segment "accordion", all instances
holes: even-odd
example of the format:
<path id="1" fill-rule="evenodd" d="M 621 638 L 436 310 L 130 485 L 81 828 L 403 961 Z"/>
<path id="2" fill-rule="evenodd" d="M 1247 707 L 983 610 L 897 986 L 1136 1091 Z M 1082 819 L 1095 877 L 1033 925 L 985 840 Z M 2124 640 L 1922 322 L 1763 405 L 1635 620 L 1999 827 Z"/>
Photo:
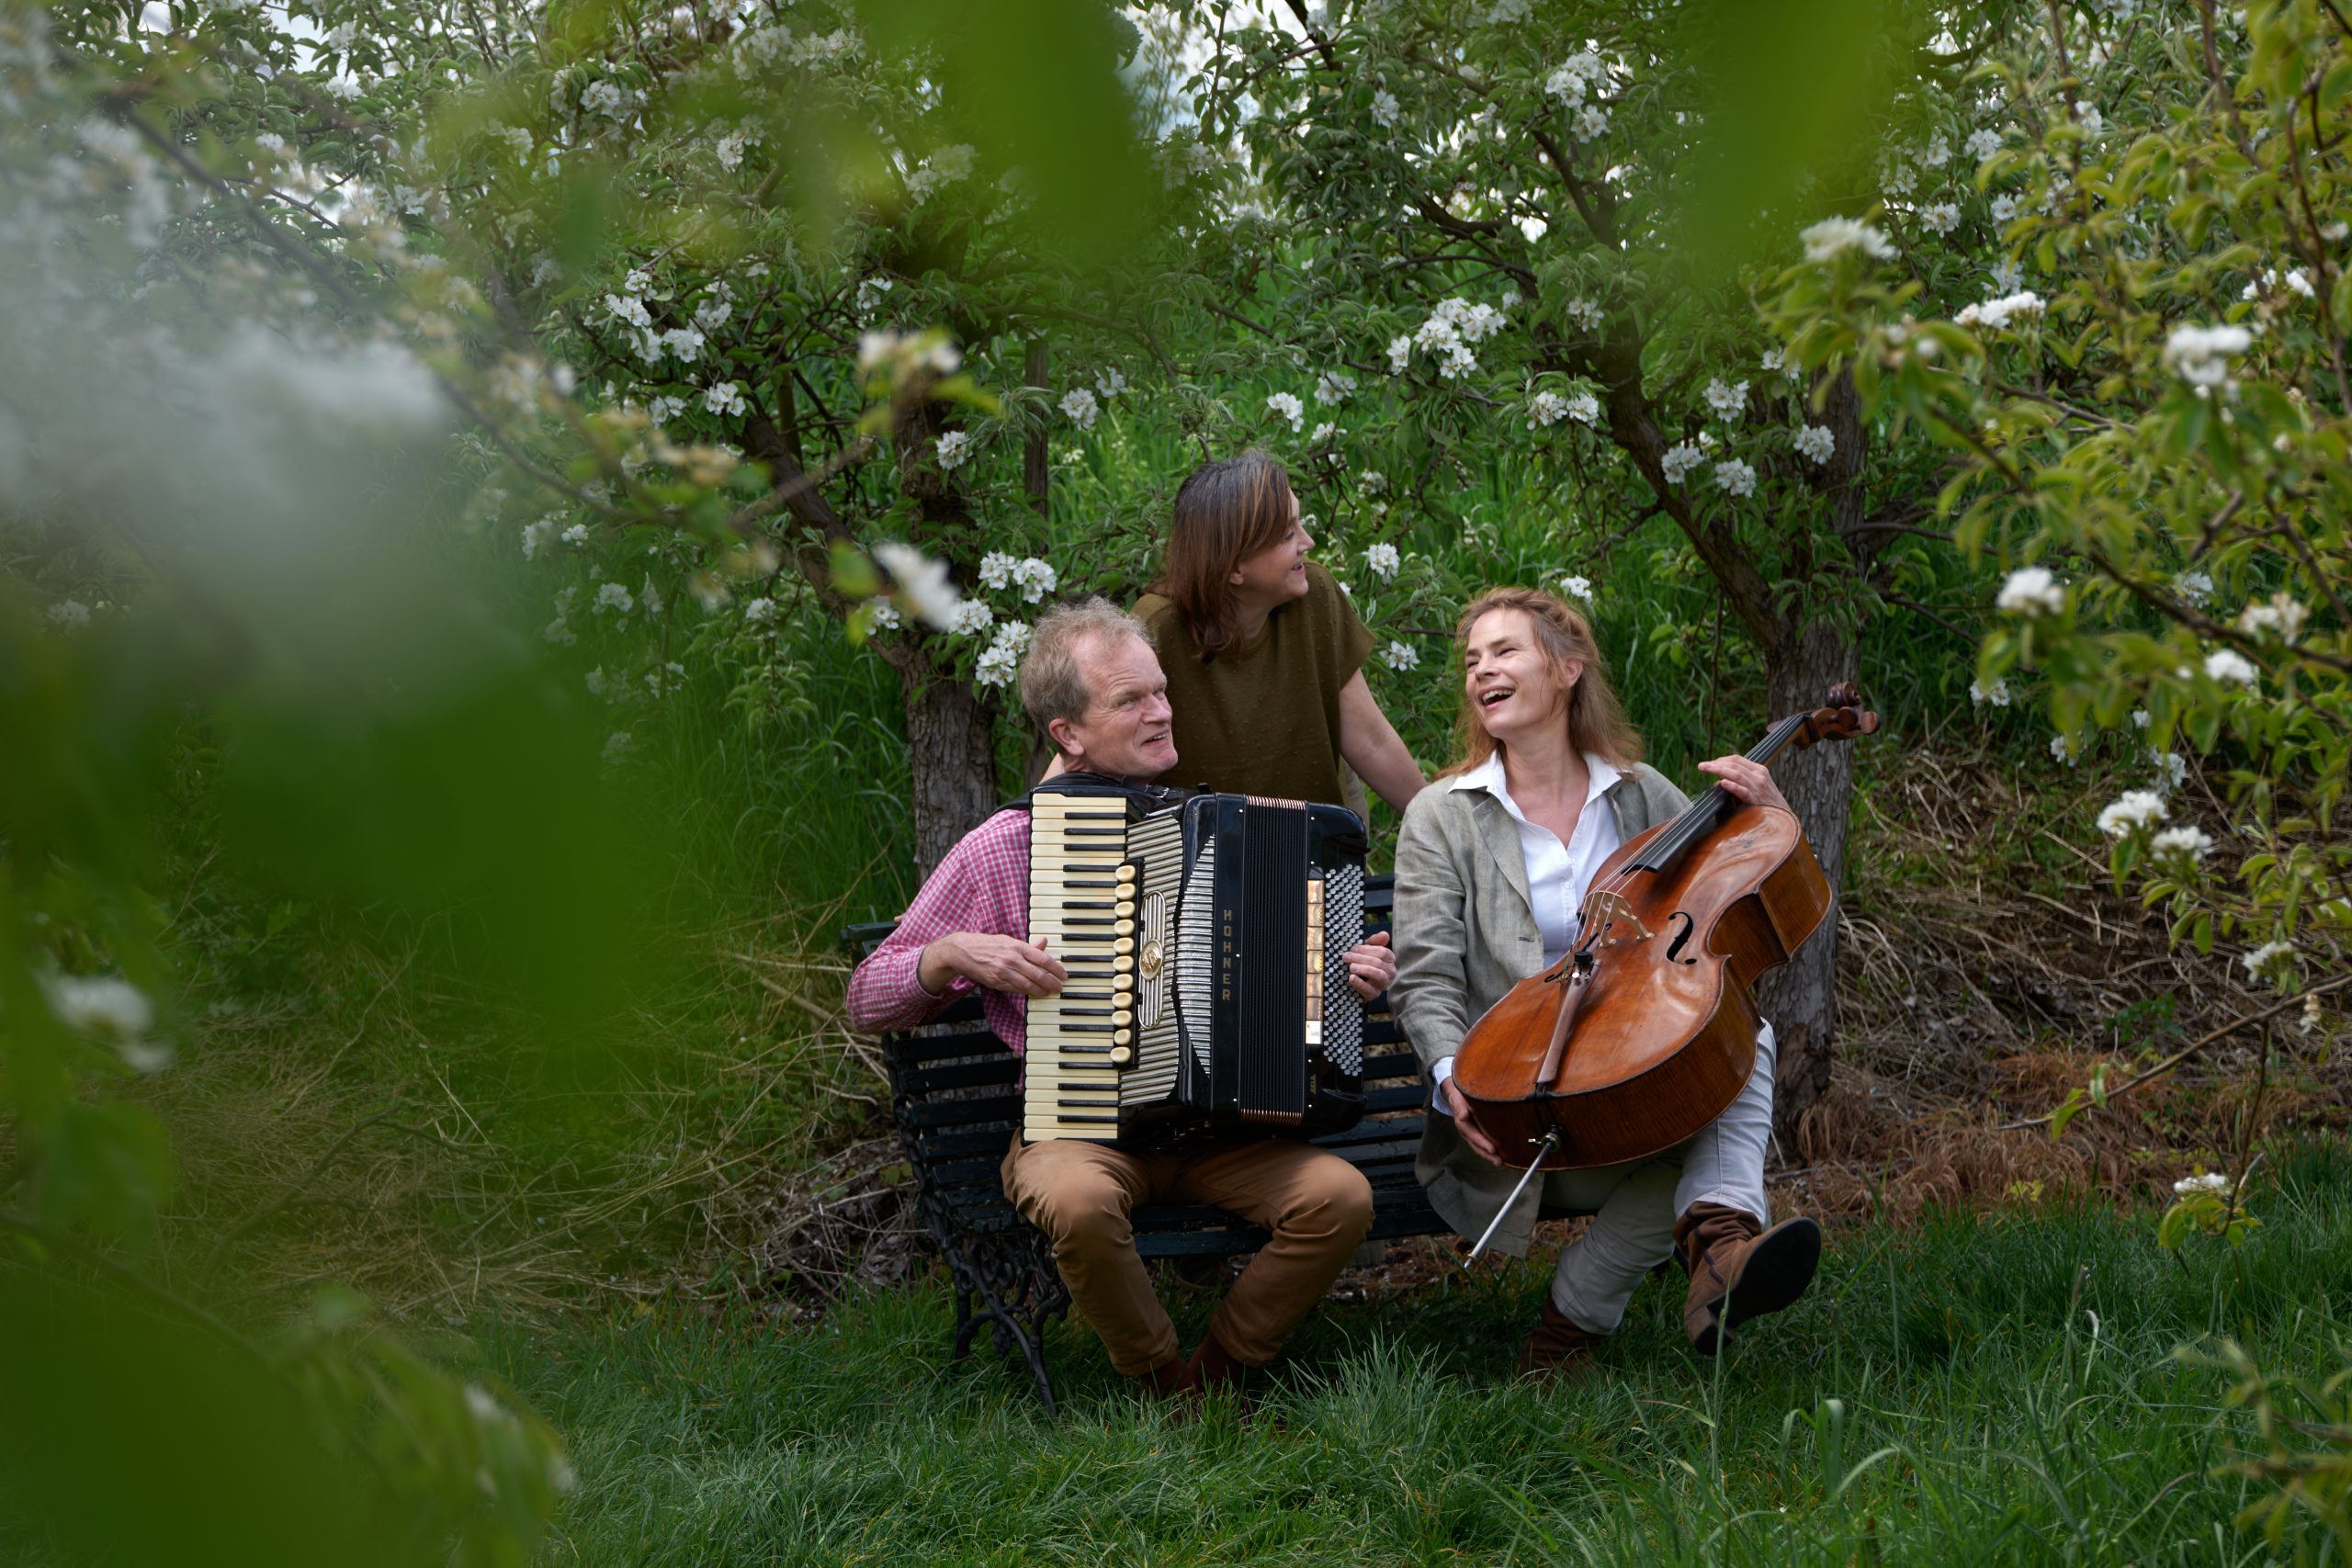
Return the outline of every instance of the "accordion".
<path id="1" fill-rule="evenodd" d="M 1345 953 L 1363 940 L 1363 826 L 1344 808 L 1235 795 L 1197 795 L 1167 806 L 1110 785 L 1048 783 L 1031 794 L 1029 939 L 1045 941 L 1069 975 L 1061 995 L 1027 1003 L 1023 1137 L 1145 1145 L 1204 1130 L 1258 1128 L 1310 1136 L 1351 1126 L 1363 1114 L 1363 1003 L 1349 984 Z"/>

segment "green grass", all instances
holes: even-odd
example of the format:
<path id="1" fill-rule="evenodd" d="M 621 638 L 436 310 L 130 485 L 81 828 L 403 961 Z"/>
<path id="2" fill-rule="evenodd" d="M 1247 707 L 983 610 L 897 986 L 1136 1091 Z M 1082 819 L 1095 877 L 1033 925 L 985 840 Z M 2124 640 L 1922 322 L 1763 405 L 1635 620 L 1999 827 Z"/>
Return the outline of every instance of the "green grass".
<path id="1" fill-rule="evenodd" d="M 1544 1393 L 1507 1382 L 1512 1343 L 1532 1315 L 1540 1278 L 1529 1268 L 1377 1305 L 1326 1305 L 1302 1331 L 1253 1421 L 1219 1407 L 1190 1426 L 1136 1404 L 1080 1330 L 1052 1336 L 1066 1414 L 1049 1420 L 1022 1378 L 987 1355 L 950 1367 L 946 1292 L 938 1281 L 845 1302 L 816 1329 L 775 1332 L 667 1314 L 543 1335 L 497 1329 L 488 1357 L 569 1435 L 581 1478 L 549 1560 L 604 1563 L 1684 1562 L 2251 1562 L 2269 1560 L 2262 1541 L 2233 1523 L 2259 1484 L 2217 1470 L 2253 1435 L 2219 1373 L 2175 1356 L 2180 1346 L 2226 1333 L 2278 1370 L 2320 1375 L 2341 1365 L 2352 1300 L 2352 1156 L 2335 1146 L 2285 1155 L 2258 1206 L 2268 1223 L 2239 1258 L 2209 1250 L 2182 1264 L 2154 1247 L 2152 1217 L 2094 1210 L 1942 1216 L 1907 1234 L 1863 1229 L 1837 1237 L 1816 1288 L 1796 1309 L 1752 1328 L 1718 1364 L 1688 1356 L 1674 1328 L 1680 1280 L 1650 1281 L 1589 1383 Z M 1180 1301 L 1181 1324 L 1196 1333 L 1207 1295 Z"/>

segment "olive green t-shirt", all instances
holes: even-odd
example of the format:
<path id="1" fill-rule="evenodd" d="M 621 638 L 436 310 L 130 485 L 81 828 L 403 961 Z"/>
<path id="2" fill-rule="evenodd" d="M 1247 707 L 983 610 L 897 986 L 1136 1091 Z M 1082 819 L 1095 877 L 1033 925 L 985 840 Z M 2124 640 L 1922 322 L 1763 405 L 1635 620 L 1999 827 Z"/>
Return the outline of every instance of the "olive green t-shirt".
<path id="1" fill-rule="evenodd" d="M 1257 637 L 1203 664 L 1191 631 L 1171 602 L 1158 594 L 1146 594 L 1133 611 L 1151 627 L 1168 685 L 1178 762 L 1160 783 L 1328 804 L 1347 804 L 1340 736 L 1340 693 L 1361 668 L 1374 640 L 1329 571 L 1309 561 L 1307 594 L 1274 611 Z"/>

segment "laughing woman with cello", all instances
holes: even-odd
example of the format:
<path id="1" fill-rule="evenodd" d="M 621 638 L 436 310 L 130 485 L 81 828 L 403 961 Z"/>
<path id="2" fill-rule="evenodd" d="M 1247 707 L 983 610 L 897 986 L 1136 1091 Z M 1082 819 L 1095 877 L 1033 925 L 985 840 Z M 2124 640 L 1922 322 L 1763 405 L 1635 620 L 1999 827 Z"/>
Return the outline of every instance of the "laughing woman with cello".
<path id="1" fill-rule="evenodd" d="M 1404 818 L 1396 860 L 1396 1015 L 1436 1087 L 1417 1167 L 1436 1209 L 1458 1231 L 1523 1257 L 1538 1217 L 1591 1213 L 1591 1229 L 1563 1252 L 1538 1324 L 1520 1347 L 1521 1374 L 1564 1378 L 1585 1371 L 1645 1271 L 1678 1252 L 1690 1273 L 1683 1325 L 1696 1349 L 1711 1355 L 1731 1324 L 1791 1304 L 1808 1286 L 1819 1254 L 1819 1229 L 1803 1218 L 1770 1226 L 1762 1170 L 1772 1115 L 1773 1032 L 1738 999 L 1736 1057 L 1753 1033 L 1753 1069 L 1739 1085 L 1737 1064 L 1716 1077 L 1729 1107 L 1669 1148 L 1617 1163 L 1551 1169 L 1556 1138 L 1514 1158 L 1498 1144 L 1535 1145 L 1493 1104 L 1465 1095 L 1453 1072 L 1465 1038 L 1536 989 L 1530 977 L 1588 976 L 1596 933 L 1578 929 L 1602 906 L 1587 902 L 1596 872 L 1649 829 L 1690 818 L 1688 798 L 1640 760 L 1642 746 L 1609 684 L 1588 622 L 1556 596 L 1506 588 L 1475 601 L 1458 624 L 1464 682 L 1458 761 L 1415 799 Z M 1699 764 L 1737 805 L 1788 809 L 1766 766 L 1749 757 L 1731 756 Z M 1574 1002 L 1555 1002 L 1534 1029 L 1531 1052 L 1552 1032 L 1544 1071 L 1558 1079 Z M 1636 1120 L 1611 1107 L 1611 1129 Z"/>

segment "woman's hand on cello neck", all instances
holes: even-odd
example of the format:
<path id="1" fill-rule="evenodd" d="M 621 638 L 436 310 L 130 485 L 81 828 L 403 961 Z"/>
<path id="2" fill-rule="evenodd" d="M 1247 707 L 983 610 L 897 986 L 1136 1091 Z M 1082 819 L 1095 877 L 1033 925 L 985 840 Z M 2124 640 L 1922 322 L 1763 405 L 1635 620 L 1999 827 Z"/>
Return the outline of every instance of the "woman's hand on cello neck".
<path id="1" fill-rule="evenodd" d="M 1734 754 L 1698 763 L 1698 771 L 1713 776 L 1730 795 L 1747 804 L 1793 810 L 1775 783 L 1768 768 L 1747 756 Z"/>

